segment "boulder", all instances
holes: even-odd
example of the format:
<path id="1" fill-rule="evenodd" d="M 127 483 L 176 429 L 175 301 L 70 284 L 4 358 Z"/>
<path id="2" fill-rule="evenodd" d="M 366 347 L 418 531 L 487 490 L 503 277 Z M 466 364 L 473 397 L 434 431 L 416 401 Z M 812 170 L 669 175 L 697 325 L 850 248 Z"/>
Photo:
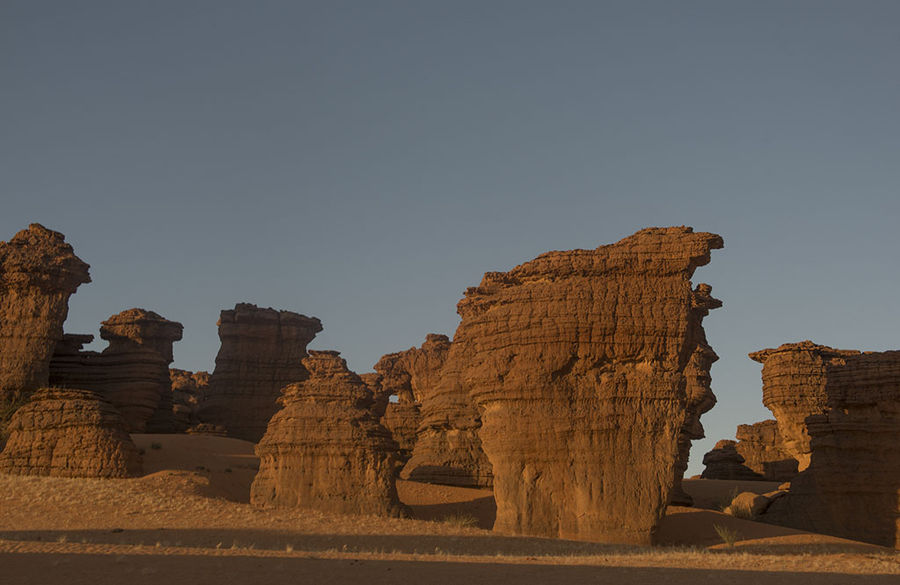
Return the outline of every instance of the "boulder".
<path id="1" fill-rule="evenodd" d="M 692 289 L 690 280 L 695 269 L 710 261 L 710 250 L 723 247 L 720 236 L 678 227 L 645 229 L 617 243 L 594 249 L 547 253 L 508 272 L 487 272 L 479 286 L 468 289 L 457 307 L 462 318 L 434 395 L 474 402 L 469 429 L 480 441 L 492 467 L 497 512 L 495 530 L 511 533 L 609 542 L 649 544 L 665 509 L 675 479 L 680 437 L 688 419 L 688 366 L 699 345 L 705 342 L 701 319 L 716 305 L 706 284 Z M 422 432 L 408 467 L 414 462 L 424 437 Z M 426 417 L 423 427 L 436 422 Z"/>
<path id="2" fill-rule="evenodd" d="M 44 476 L 105 478 L 134 476 L 141 472 L 141 458 L 125 428 L 123 420 L 116 409 L 98 393 L 89 390 L 46 388 L 34 393 L 29 402 L 15 412 L 8 426 L 8 441 L 0 457 L 0 473 Z"/>
<path id="3" fill-rule="evenodd" d="M 318 319 L 291 312 L 259 307 L 246 303 L 238 303 L 233 310 L 222 310 L 218 325 L 221 345 L 200 412 L 200 418 L 205 423 L 223 426 L 232 437 L 257 442 L 263 436 L 270 418 L 278 409 L 277 402 L 281 389 L 288 384 L 305 380 L 308 374 L 301 361 L 307 356 L 306 347 L 323 327 Z"/>
<path id="4" fill-rule="evenodd" d="M 48 385 L 50 361 L 56 344 L 63 336 L 63 324 L 68 314 L 68 299 L 81 284 L 90 282 L 89 266 L 75 255 L 72 246 L 66 243 L 63 235 L 34 223 L 7 242 L 0 242 L 0 405 L 5 409 L 24 402 L 33 391 Z"/>
<path id="5" fill-rule="evenodd" d="M 800 461 L 801 472 L 793 478 L 787 495 L 774 501 L 761 519 L 768 522 L 900 549 L 900 516 L 898 512 L 900 477 L 900 451 L 896 447 L 900 439 L 900 351 L 872 352 L 841 350 L 804 341 L 753 353 L 750 357 L 763 363 L 763 402 L 775 414 L 778 431 L 784 439 L 785 448 Z"/>
<path id="6" fill-rule="evenodd" d="M 394 471 L 397 447 L 388 430 L 370 412 L 374 397 L 359 376 L 347 369 L 346 362 L 334 351 L 311 351 L 303 363 L 309 372 L 308 380 L 285 386 L 279 402 L 282 407 L 271 419 L 266 432 L 256 449 L 261 465 L 251 488 L 251 501 L 255 506 L 311 508 L 329 512 L 396 516 L 402 511 L 395 486 Z"/>
<path id="7" fill-rule="evenodd" d="M 112 316 L 101 324 L 100 335 L 109 345 L 101 353 L 81 350 L 82 344 L 91 340 L 93 335 L 66 335 L 54 354 L 50 369 L 50 383 L 55 386 L 97 390 L 120 411 L 129 432 L 174 432 L 169 365 L 173 359 L 173 343 L 181 339 L 183 327 L 180 323 L 166 319 L 154 312 L 134 307 Z"/>

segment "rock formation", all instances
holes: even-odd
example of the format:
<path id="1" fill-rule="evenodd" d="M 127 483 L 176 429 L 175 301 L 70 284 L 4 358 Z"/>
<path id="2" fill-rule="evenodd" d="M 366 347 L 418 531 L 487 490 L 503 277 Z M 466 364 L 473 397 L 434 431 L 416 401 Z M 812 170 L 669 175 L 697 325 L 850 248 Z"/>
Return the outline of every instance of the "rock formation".
<path id="1" fill-rule="evenodd" d="M 6 406 L 23 401 L 35 390 L 48 384 L 50 360 L 57 342 L 63 336 L 63 326 L 68 310 L 68 299 L 81 284 L 90 282 L 89 266 L 75 255 L 71 246 L 64 241 L 64 236 L 37 224 L 31 224 L 28 229 L 18 232 L 9 242 L 0 242 L 0 404 Z"/>
<path id="2" fill-rule="evenodd" d="M 251 502 L 256 506 L 299 507 L 342 513 L 398 515 L 401 509 L 395 486 L 394 475 L 396 444 L 385 427 L 378 423 L 370 410 L 374 397 L 360 377 L 347 369 L 346 363 L 335 351 L 311 351 L 303 363 L 310 373 L 307 380 L 286 386 L 279 401 L 284 406 L 271 419 L 264 437 L 257 446 L 260 468 L 251 488 Z"/>
<path id="3" fill-rule="evenodd" d="M 101 353 L 81 350 L 81 345 L 93 339 L 91 335 L 66 335 L 54 355 L 50 369 L 50 383 L 54 386 L 97 390 L 120 411 L 129 432 L 173 432 L 174 426 L 172 415 L 169 371 L 168 367 L 173 358 L 173 343 L 181 339 L 183 327 L 179 322 L 170 321 L 151 311 L 135 308 L 114 315 L 101 324 L 100 336 L 110 344 Z"/>
<path id="4" fill-rule="evenodd" d="M 173 419 L 176 432 L 186 432 L 189 428 L 201 423 L 199 416 L 199 410 L 208 386 L 210 376 L 206 371 L 191 372 L 173 368 L 169 370 L 171 383 L 171 395 Z"/>
<path id="5" fill-rule="evenodd" d="M 754 353 L 749 356 L 763 364 L 763 402 L 774 413 L 785 448 L 800 461 L 801 472 L 792 480 L 789 494 L 773 502 L 762 518 L 774 523 L 892 547 L 900 547 L 900 516 L 897 511 L 900 492 L 900 451 L 896 447 L 900 439 L 900 351 L 864 352 L 836 349 L 804 341 Z"/>
<path id="6" fill-rule="evenodd" d="M 126 430 L 118 411 L 98 393 L 88 390 L 47 388 L 36 391 L 27 404 L 15 412 L 8 425 L 9 437 L 5 448 L 0 455 L 0 473 L 65 477 L 126 477 L 139 474 L 141 467 L 140 457 Z"/>
<path id="7" fill-rule="evenodd" d="M 687 368 L 699 344 L 705 342 L 701 320 L 715 304 L 704 284 L 692 290 L 690 280 L 695 269 L 709 262 L 711 249 L 723 247 L 720 236 L 679 228 L 648 228 L 618 242 L 592 250 L 549 252 L 506 273 L 488 272 L 478 287 L 470 288 L 457 306 L 461 319 L 435 396 L 471 396 L 482 421 L 478 434 L 492 466 L 497 513 L 495 529 L 514 533 L 622 543 L 650 543 L 674 482 L 679 437 L 688 419 Z M 420 433 L 411 465 L 425 437 Z M 423 427 L 435 423 L 426 416 Z"/>
<path id="8" fill-rule="evenodd" d="M 703 456 L 706 467 L 701 476 L 707 479 L 736 479 L 786 482 L 791 480 L 797 473 L 798 463 L 783 447 L 775 420 L 768 420 L 748 425 L 739 425 L 736 434 L 738 441 L 724 440 L 717 443 L 714 449 Z"/>
<path id="9" fill-rule="evenodd" d="M 396 401 L 387 403 L 383 415 L 382 423 L 389 429 L 400 448 L 399 459 L 404 462 L 409 459 L 416 440 L 417 431 L 422 419 L 420 410 L 423 402 L 428 400 L 431 391 L 437 384 L 451 344 L 447 336 L 438 334 L 428 334 L 422 347 L 384 355 L 374 367 L 378 375 L 381 395 L 396 396 Z"/>
<path id="10" fill-rule="evenodd" d="M 240 303 L 232 310 L 223 310 L 218 323 L 221 346 L 217 356 L 215 369 L 210 378 L 205 401 L 201 408 L 200 417 L 206 423 L 224 426 L 232 437 L 257 442 L 263 436 L 270 418 L 278 409 L 277 401 L 284 386 L 305 380 L 308 375 L 301 361 L 307 356 L 306 347 L 323 327 L 318 319 L 287 311 L 279 311 L 269 308 L 262 309 L 252 304 Z"/>

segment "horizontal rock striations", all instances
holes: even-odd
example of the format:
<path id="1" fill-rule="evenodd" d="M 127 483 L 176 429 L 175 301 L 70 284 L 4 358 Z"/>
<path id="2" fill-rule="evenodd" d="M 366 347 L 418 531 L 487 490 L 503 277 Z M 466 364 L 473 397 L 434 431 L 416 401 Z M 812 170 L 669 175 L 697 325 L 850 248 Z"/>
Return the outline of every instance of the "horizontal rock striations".
<path id="1" fill-rule="evenodd" d="M 171 384 L 171 398 L 174 427 L 176 432 L 185 432 L 190 428 L 201 423 L 199 416 L 199 410 L 207 389 L 210 375 L 206 371 L 193 372 L 173 368 L 169 369 Z"/>
<path id="2" fill-rule="evenodd" d="M 64 239 L 63 235 L 37 224 L 31 224 L 28 229 L 18 232 L 9 242 L 0 242 L 0 403 L 7 405 L 24 401 L 35 389 L 48 385 L 50 360 L 57 342 L 63 336 L 63 325 L 68 312 L 68 299 L 81 284 L 90 282 L 89 266 L 75 255 L 72 247 Z"/>
<path id="3" fill-rule="evenodd" d="M 387 403 L 381 422 L 391 431 L 400 448 L 399 459 L 404 462 L 409 459 L 417 439 L 417 431 L 422 419 L 421 414 L 421 406 L 438 382 L 451 345 L 448 336 L 437 334 L 428 334 L 422 347 L 384 355 L 374 367 L 379 376 L 379 385 L 383 394 L 397 397 L 396 401 Z"/>
<path id="4" fill-rule="evenodd" d="M 774 501 L 762 518 L 770 522 L 896 548 L 900 546 L 900 453 L 896 447 L 900 439 L 900 351 L 866 352 L 836 349 L 804 341 L 754 353 L 750 357 L 763 363 L 763 403 L 775 413 L 779 433 L 785 440 L 786 449 L 799 457 L 802 471 L 792 481 L 788 495 Z"/>
<path id="5" fill-rule="evenodd" d="M 300 507 L 341 513 L 399 515 L 401 508 L 395 486 L 394 471 L 397 446 L 387 429 L 377 422 L 371 411 L 374 397 L 360 377 L 347 369 L 346 362 L 334 351 L 311 351 L 303 363 L 310 373 L 307 380 L 286 386 L 279 401 L 284 406 L 271 418 L 266 433 L 255 449 L 260 460 L 260 469 L 251 487 L 251 502 L 256 506 Z"/>
<path id="6" fill-rule="evenodd" d="M 707 479 L 753 480 L 787 482 L 797 474 L 798 462 L 783 449 L 775 420 L 768 420 L 748 425 L 739 425 L 736 434 L 738 441 L 727 440 L 719 441 L 713 450 L 707 453 L 704 458 L 705 469 L 701 476 Z"/>
<path id="7" fill-rule="evenodd" d="M 252 304 L 240 303 L 232 310 L 223 310 L 218 323 L 221 346 L 217 356 L 215 369 L 210 378 L 205 401 L 201 407 L 200 416 L 204 423 L 224 426 L 231 437 L 257 442 L 263 435 L 270 419 L 277 410 L 281 388 L 288 384 L 305 380 L 308 374 L 301 361 L 307 356 L 306 347 L 323 327 L 318 319 L 291 312 L 258 307 Z"/>
<path id="8" fill-rule="evenodd" d="M 92 477 L 96 478 L 127 477 L 140 474 L 141 461 L 137 450 L 126 431 L 118 411 L 98 393 L 88 390 L 46 388 L 35 392 L 27 404 L 15 412 L 8 425 L 9 437 L 5 448 L 0 455 L 0 473 L 65 477 Z"/>
<path id="9" fill-rule="evenodd" d="M 183 327 L 180 323 L 168 320 L 154 312 L 143 309 L 133 308 L 112 316 L 101 324 L 100 333 L 102 339 L 108 341 L 108 346 L 101 353 L 81 350 L 81 344 L 90 341 L 94 337 L 82 335 L 66 335 L 54 354 L 50 370 L 50 383 L 55 386 L 97 390 L 120 411 L 129 432 L 174 432 L 174 423 L 172 414 L 169 366 L 173 358 L 173 343 L 181 339 Z"/>
<path id="10" fill-rule="evenodd" d="M 705 454 L 703 460 L 705 468 L 701 475 L 702 479 L 729 480 L 764 480 L 761 475 L 745 465 L 745 458 L 736 450 L 737 442 L 732 440 L 720 440 L 715 445 L 713 449 Z"/>
<path id="11" fill-rule="evenodd" d="M 714 303 L 705 284 L 692 291 L 690 280 L 695 269 L 709 262 L 711 249 L 722 248 L 720 236 L 679 228 L 648 228 L 618 242 L 592 250 L 549 252 L 506 273 L 488 272 L 478 287 L 470 288 L 457 306 L 461 319 L 436 393 L 459 387 L 477 404 L 482 426 L 477 432 L 492 466 L 497 513 L 495 529 L 514 533 L 622 543 L 650 543 L 674 483 L 679 437 L 687 420 L 688 397 L 686 367 L 704 338 L 701 320 Z"/>

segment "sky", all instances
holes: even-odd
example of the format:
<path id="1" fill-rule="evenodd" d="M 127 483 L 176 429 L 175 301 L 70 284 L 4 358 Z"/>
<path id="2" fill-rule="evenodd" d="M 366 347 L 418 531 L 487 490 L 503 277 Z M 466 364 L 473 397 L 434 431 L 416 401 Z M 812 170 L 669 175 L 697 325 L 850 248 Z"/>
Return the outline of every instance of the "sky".
<path id="1" fill-rule="evenodd" d="M 476 1 L 90 1 L 0 1 L 0 241 L 35 221 L 62 232 L 91 268 L 92 281 L 71 298 L 67 332 L 97 334 L 100 321 L 130 306 L 148 308 L 185 325 L 184 339 L 175 345 L 175 367 L 212 370 L 218 346 L 216 323 L 220 310 L 249 302 L 319 317 L 325 327 L 309 348 L 340 350 L 354 371 L 368 372 L 381 355 L 420 345 L 429 331 L 453 335 L 459 321 L 454 305 L 488 271 L 506 271 L 546 251 L 598 247 L 650 226 L 688 225 L 722 235 L 726 246 L 693 276 L 725 304 L 704 320 L 708 340 L 721 358 L 711 369 L 718 405 L 702 419 L 708 438 L 694 443 L 688 475 L 701 472 L 702 455 L 739 425 L 772 417 L 761 403 L 760 367 L 746 353 L 803 339 L 847 349 L 896 350 L 900 318 L 896 305 L 900 243 L 900 3 L 889 1 Z"/>

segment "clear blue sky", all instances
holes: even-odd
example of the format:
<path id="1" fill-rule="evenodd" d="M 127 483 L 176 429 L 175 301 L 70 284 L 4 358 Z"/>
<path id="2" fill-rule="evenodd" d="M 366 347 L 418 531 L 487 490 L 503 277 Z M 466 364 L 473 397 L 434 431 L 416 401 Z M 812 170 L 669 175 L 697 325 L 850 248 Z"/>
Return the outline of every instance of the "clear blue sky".
<path id="1" fill-rule="evenodd" d="M 506 270 L 549 249 L 596 248 L 644 227 L 685 224 L 723 235 L 727 247 L 694 276 L 726 304 L 706 319 L 707 336 L 721 358 L 711 372 L 719 405 L 703 418 L 709 439 L 694 446 L 689 474 L 699 472 L 702 454 L 741 423 L 763 420 L 759 365 L 745 357 L 749 351 L 807 338 L 842 348 L 897 349 L 900 314 L 897 309 L 900 202 L 900 3 L 891 1 L 475 2 L 87 1 L 4 0 L 0 5 L 0 240 L 36 220 L 64 233 L 91 268 L 93 280 L 72 298 L 68 332 L 97 332 L 99 321 L 127 307 L 146 307 L 185 324 L 185 338 L 175 346 L 176 367 L 211 370 L 218 343 L 215 324 L 219 311 L 243 300 L 320 317 L 325 329 L 310 347 L 339 349 L 358 372 L 369 371 L 380 355 L 420 344 L 427 332 L 453 333 L 458 322 L 454 304 L 488 270 Z"/>

